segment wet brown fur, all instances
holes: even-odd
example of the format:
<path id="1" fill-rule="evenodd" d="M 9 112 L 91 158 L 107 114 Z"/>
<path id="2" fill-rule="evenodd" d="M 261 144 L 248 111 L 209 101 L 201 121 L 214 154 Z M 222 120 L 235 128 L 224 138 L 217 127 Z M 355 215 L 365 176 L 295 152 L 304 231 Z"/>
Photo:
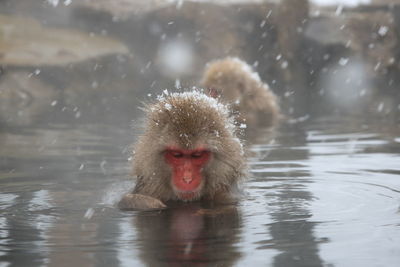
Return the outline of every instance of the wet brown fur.
<path id="1" fill-rule="evenodd" d="M 238 183 L 245 174 L 246 166 L 241 144 L 235 134 L 236 129 L 227 109 L 215 99 L 206 96 L 198 92 L 168 95 L 156 103 L 146 106 L 147 116 L 146 129 L 144 133 L 139 139 L 134 148 L 133 173 L 137 178 L 137 183 L 133 193 L 150 196 L 164 202 L 177 199 L 171 184 L 171 168 L 165 163 L 164 152 L 168 146 L 176 146 L 186 149 L 191 149 L 205 145 L 212 153 L 212 157 L 203 170 L 204 184 L 195 199 L 220 200 L 224 201 L 232 197 L 237 188 Z"/>
<path id="2" fill-rule="evenodd" d="M 240 59 L 230 57 L 223 59 L 210 62 L 206 67 L 203 75 L 202 84 L 205 88 L 214 89 L 218 90 L 221 95 L 221 99 L 226 103 L 231 104 L 233 109 L 238 113 L 238 123 L 245 123 L 252 128 L 260 126 L 263 127 L 271 127 L 276 125 L 280 118 L 280 113 L 277 98 L 267 85 L 260 80 L 257 73 L 253 72 L 250 66 Z"/>

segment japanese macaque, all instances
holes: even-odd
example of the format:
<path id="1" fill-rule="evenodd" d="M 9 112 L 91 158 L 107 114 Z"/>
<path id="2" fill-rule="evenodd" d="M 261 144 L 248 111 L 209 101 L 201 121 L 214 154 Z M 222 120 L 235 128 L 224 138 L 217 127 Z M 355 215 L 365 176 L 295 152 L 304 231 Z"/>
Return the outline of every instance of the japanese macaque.
<path id="1" fill-rule="evenodd" d="M 237 124 L 247 124 L 250 128 L 259 127 L 270 127 L 276 125 L 279 120 L 280 116 L 279 108 L 277 98 L 267 85 L 262 82 L 258 74 L 245 62 L 237 58 L 232 58 L 228 58 L 211 62 L 206 67 L 203 76 L 202 85 L 209 90 L 209 94 L 214 97 L 220 97 L 224 103 L 229 103 L 237 114 Z"/>
<path id="2" fill-rule="evenodd" d="M 241 143 L 236 136 L 236 129 L 227 107 L 214 98 L 209 97 L 198 91 L 175 93 L 159 97 L 159 101 L 146 107 L 147 119 L 145 132 L 139 139 L 134 148 L 133 165 L 133 173 L 138 179 L 132 193 L 126 194 L 119 203 L 120 209 L 145 210 L 166 208 L 166 201 L 182 201 L 186 202 L 201 200 L 210 201 L 214 203 L 232 203 L 237 200 L 238 184 L 246 171 L 246 163 Z"/>

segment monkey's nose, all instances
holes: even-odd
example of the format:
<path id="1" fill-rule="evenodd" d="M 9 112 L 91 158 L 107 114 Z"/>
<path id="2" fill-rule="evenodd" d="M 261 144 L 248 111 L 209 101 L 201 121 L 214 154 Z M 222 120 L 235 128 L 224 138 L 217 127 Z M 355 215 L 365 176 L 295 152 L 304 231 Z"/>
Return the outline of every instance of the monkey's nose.
<path id="1" fill-rule="evenodd" d="M 183 179 L 184 182 L 188 184 L 190 184 L 191 183 L 193 179 L 189 176 L 184 176 Z"/>

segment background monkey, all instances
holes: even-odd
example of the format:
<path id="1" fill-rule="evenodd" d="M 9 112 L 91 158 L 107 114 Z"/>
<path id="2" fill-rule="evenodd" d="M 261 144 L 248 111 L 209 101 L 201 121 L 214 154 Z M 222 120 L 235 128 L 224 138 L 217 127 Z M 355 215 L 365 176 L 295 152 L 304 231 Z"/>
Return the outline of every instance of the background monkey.
<path id="1" fill-rule="evenodd" d="M 251 128 L 258 127 L 271 127 L 277 124 L 280 118 L 280 114 L 277 97 L 270 89 L 268 85 L 262 82 L 258 74 L 245 62 L 237 58 L 228 57 L 224 59 L 210 62 L 205 68 L 201 84 L 209 90 L 211 96 L 216 97 L 221 97 L 222 101 L 231 105 L 233 109 L 237 113 L 237 121 L 239 124 L 244 123 Z"/>
<path id="2" fill-rule="evenodd" d="M 157 209 L 166 207 L 165 202 L 173 200 L 186 201 L 206 200 L 216 203 L 230 203 L 235 202 L 235 194 L 238 190 L 238 182 L 244 177 L 246 170 L 246 163 L 241 142 L 236 136 L 236 129 L 227 107 L 214 98 L 209 97 L 197 91 L 192 92 L 176 93 L 160 97 L 158 102 L 146 107 L 147 115 L 147 120 L 145 132 L 139 139 L 135 146 L 133 161 L 134 166 L 133 173 L 137 178 L 137 182 L 133 192 L 125 195 L 119 203 L 120 209 Z"/>

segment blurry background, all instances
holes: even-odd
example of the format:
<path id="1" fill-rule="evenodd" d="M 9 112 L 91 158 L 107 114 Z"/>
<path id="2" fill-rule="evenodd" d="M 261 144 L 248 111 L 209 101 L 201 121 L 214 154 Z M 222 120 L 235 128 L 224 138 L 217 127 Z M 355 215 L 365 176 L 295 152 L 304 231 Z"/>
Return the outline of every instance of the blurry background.
<path id="1" fill-rule="evenodd" d="M 400 1 L 392 0 L 312 0 L 246 0 L 188 1 L 154 0 L 149 1 L 127 0 L 104 1 L 100 0 L 45 0 L 41 1 L 1 0 L 0 5 L 0 122 L 3 127 L 28 126 L 40 123 L 72 121 L 78 123 L 91 121 L 124 124 L 134 119 L 142 101 L 166 88 L 171 89 L 198 85 L 205 64 L 211 60 L 228 56 L 237 56 L 248 62 L 280 97 L 283 111 L 292 118 L 305 118 L 339 114 L 398 123 L 400 108 L 399 71 Z"/>

